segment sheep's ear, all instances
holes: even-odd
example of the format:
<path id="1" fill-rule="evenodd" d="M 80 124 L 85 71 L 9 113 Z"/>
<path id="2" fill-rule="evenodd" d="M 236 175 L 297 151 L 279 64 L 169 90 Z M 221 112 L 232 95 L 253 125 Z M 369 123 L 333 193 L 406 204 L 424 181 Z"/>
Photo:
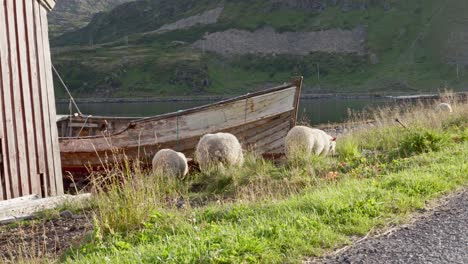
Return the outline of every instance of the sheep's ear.
<path id="1" fill-rule="evenodd" d="M 336 141 L 337 139 L 338 138 L 334 137 L 333 136 L 332 141 Z"/>

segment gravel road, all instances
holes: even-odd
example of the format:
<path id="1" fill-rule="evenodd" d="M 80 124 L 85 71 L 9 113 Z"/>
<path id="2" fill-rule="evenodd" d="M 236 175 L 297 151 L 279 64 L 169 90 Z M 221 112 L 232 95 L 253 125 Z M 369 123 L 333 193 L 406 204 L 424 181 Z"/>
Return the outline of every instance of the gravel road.
<path id="1" fill-rule="evenodd" d="M 376 263 L 380 264 L 391 263 L 468 263 L 468 189 L 450 198 L 442 205 L 417 220 L 413 223 L 381 237 L 367 239 L 353 246 L 348 250 L 341 254 L 325 259 L 323 263 Z"/>

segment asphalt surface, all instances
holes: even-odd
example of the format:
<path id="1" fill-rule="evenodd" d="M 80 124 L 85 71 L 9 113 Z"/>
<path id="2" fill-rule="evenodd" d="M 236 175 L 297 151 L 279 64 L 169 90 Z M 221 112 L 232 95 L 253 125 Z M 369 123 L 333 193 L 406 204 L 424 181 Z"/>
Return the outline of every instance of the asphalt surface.
<path id="1" fill-rule="evenodd" d="M 380 237 L 363 240 L 342 253 L 337 255 L 326 258 L 322 263 L 375 263 L 379 264 L 392 263 L 459 263 L 468 264 L 468 190 L 449 198 L 446 202 L 429 213 L 422 216 L 413 223 L 396 230 Z"/>

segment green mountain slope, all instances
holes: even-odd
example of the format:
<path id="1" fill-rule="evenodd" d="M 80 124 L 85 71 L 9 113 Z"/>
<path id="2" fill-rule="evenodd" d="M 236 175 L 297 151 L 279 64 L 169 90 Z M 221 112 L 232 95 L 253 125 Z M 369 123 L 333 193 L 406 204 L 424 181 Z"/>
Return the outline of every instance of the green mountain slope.
<path id="1" fill-rule="evenodd" d="M 423 93 L 445 89 L 464 90 L 468 82 L 468 46 L 464 44 L 468 39 L 468 2 L 461 0 L 272 0 L 229 0 L 160 0 L 131 2 L 117 7 L 110 12 L 97 14 L 88 26 L 54 39 L 54 62 L 78 96 L 143 96 L 221 94 L 236 94 L 286 80 L 295 75 L 305 75 L 306 92 L 371 93 Z"/>
<path id="2" fill-rule="evenodd" d="M 90 22 L 94 14 L 105 11 L 108 11 L 114 7 L 126 2 L 134 1 L 132 0 L 58 0 L 54 9 L 49 15 L 50 32 L 51 36 L 58 36 L 64 33 L 76 30 L 85 26 Z"/>

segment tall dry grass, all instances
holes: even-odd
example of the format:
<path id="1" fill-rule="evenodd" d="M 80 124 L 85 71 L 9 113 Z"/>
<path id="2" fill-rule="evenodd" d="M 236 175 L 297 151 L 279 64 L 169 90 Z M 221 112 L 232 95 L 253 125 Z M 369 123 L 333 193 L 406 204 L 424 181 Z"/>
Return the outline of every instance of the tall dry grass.
<path id="1" fill-rule="evenodd" d="M 447 92 L 442 94 L 440 99 L 434 100 L 405 101 L 371 109 L 359 112 L 351 112 L 349 120 L 342 125 L 350 132 L 342 136 L 338 141 L 339 145 L 352 143 L 366 149 L 389 149 L 394 148 L 399 144 L 402 137 L 409 133 L 416 132 L 421 129 L 429 131 L 442 131 L 450 124 L 460 122 L 468 116 L 468 103 L 452 93 Z M 436 108 L 442 102 L 451 104 L 453 109 L 453 113 L 442 111 L 437 111 Z"/>
<path id="2" fill-rule="evenodd" d="M 125 232 L 140 228 L 143 224 L 149 220 L 152 215 L 156 213 L 162 208 L 170 208 L 176 206 L 179 201 L 184 199 L 188 192 L 188 185 L 174 177 L 166 177 L 162 172 L 151 172 L 146 170 L 142 170 L 137 164 L 131 169 L 126 166 L 117 167 L 102 174 L 93 174 L 91 178 L 95 198 L 93 204 L 95 215 L 95 225 L 103 234 L 117 232 Z"/>
<path id="3" fill-rule="evenodd" d="M 278 166 L 271 161 L 265 160 L 259 155 L 252 153 L 246 153 L 244 166 L 222 167 L 214 167 L 203 171 L 190 174 L 186 179 L 182 180 L 171 175 L 166 175 L 160 171 L 141 170 L 137 165 L 132 169 L 121 166 L 101 174 L 92 175 L 92 184 L 95 197 L 93 204 L 95 215 L 95 224 L 96 230 L 95 239 L 99 240 L 108 233 L 124 233 L 141 228 L 153 217 L 163 212 L 167 213 L 173 210 L 188 210 L 194 206 L 198 207 L 213 203 L 230 203 L 238 201 L 254 201 L 278 199 L 297 194 L 315 186 L 319 183 L 319 176 L 321 168 L 310 162 L 300 168 L 290 163 Z M 322 164 L 329 162 L 329 158 L 321 157 L 314 158 Z"/>
<path id="4" fill-rule="evenodd" d="M 351 125 L 354 123 L 360 123 L 371 122 L 378 127 L 383 127 L 402 126 L 394 121 L 397 119 L 407 126 L 423 126 L 437 129 L 442 127 L 443 123 L 448 119 L 458 118 L 458 117 L 467 115 L 468 102 L 464 98 L 458 97 L 453 92 L 446 92 L 441 94 L 439 99 L 423 100 L 416 100 L 412 101 L 408 100 L 395 101 L 394 103 L 379 107 L 371 108 L 364 111 L 349 111 L 349 120 L 345 124 Z M 452 114 L 444 111 L 437 111 L 436 107 L 441 103 L 449 103 L 452 107 L 454 111 Z"/>

